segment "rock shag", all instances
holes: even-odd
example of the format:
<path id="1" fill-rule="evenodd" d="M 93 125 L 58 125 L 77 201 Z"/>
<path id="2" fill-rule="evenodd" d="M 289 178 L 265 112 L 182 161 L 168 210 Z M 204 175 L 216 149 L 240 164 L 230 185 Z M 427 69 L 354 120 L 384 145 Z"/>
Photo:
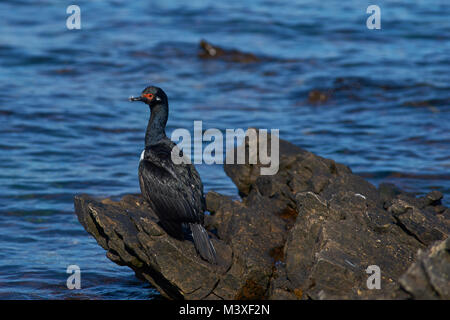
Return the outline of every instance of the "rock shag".
<path id="1" fill-rule="evenodd" d="M 193 164 L 187 163 L 175 164 L 171 158 L 172 151 L 181 152 L 176 145 L 166 136 L 165 129 L 168 118 L 169 109 L 167 96 L 161 88 L 150 86 L 145 88 L 139 97 L 130 97 L 129 101 L 141 101 L 148 105 L 151 113 L 145 136 L 145 148 L 141 155 L 139 166 L 139 180 L 141 192 L 144 198 L 150 205 L 158 217 L 160 225 L 172 236 L 180 240 L 184 239 L 183 227 L 189 227 L 192 233 L 192 237 L 197 251 L 203 259 L 213 264 L 217 264 L 216 253 L 207 232 L 203 227 L 204 221 L 205 201 L 201 179 Z"/>

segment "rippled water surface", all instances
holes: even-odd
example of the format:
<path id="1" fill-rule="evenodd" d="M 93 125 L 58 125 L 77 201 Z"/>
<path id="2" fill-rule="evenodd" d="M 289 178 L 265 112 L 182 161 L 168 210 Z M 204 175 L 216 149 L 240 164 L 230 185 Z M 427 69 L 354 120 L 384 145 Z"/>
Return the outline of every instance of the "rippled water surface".
<path id="1" fill-rule="evenodd" d="M 203 120 L 203 128 L 279 128 L 281 137 L 318 154 L 346 164 L 375 184 L 392 182 L 409 191 L 423 194 L 433 189 L 443 191 L 448 206 L 450 197 L 450 67 L 450 5 L 448 1 L 291 1 L 286 5 L 274 0 L 252 1 L 75 1 L 81 8 L 82 29 L 69 31 L 66 27 L 68 1 L 44 1 L 4 0 L 0 5 L 0 299 L 79 299 L 147 299 L 156 297 L 158 293 L 147 284 L 140 282 L 128 268 L 118 266 L 108 260 L 103 249 L 84 231 L 73 213 L 73 195 L 80 193 L 114 197 L 139 192 L 137 170 L 148 114 L 146 106 L 126 102 L 128 96 L 138 94 L 148 84 L 160 85 L 169 95 L 171 110 L 168 129 L 186 128 L 192 132 L 194 120 Z M 223 47 L 237 48 L 266 58 L 260 62 L 244 64 L 215 60 L 202 60 L 197 56 L 199 40 L 203 38 Z M 219 165 L 212 166 L 200 165 L 199 170 L 206 189 L 236 196 L 236 190 Z M 73 263 L 82 269 L 82 290 L 69 291 L 66 287 L 66 267 Z M 381 6 L 382 30 L 367 30 L 366 9 L 370 3 Z M 307 99 L 313 90 L 329 94 L 329 100 L 317 103 Z"/>

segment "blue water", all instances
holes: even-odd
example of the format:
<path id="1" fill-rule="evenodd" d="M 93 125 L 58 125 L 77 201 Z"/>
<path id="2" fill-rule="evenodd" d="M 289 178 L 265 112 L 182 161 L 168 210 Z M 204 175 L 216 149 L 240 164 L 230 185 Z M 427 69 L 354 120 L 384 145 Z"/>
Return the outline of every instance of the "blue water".
<path id="1" fill-rule="evenodd" d="M 281 137 L 318 154 L 346 164 L 375 184 L 393 182 L 405 190 L 422 194 L 434 189 L 444 192 L 446 205 L 450 204 L 450 3 L 446 1 L 290 1 L 288 5 L 274 1 L 166 1 L 45 1 L 3 0 L 0 6 L 0 299 L 152 299 L 158 294 L 151 286 L 136 279 L 132 271 L 108 261 L 103 249 L 84 231 L 73 213 L 73 195 L 80 193 L 115 197 L 138 192 L 137 167 L 148 115 L 145 105 L 127 103 L 127 96 L 139 94 L 148 84 L 160 85 L 169 96 L 171 109 L 168 131 L 183 127 L 193 132 L 193 120 L 203 120 L 203 128 L 279 128 Z M 243 64 L 197 58 L 198 42 L 203 38 L 224 47 L 241 49 L 268 58 L 260 63 Z M 199 165 L 199 170 L 206 189 L 236 196 L 236 190 L 219 165 Z M 77 3 L 81 9 L 81 30 L 66 30 L 66 7 Z M 381 6 L 381 30 L 367 30 L 366 9 L 370 3 Z M 82 290 L 68 290 L 66 268 L 73 264 L 79 265 L 82 273 Z M 308 93 L 314 89 L 333 94 L 323 103 L 308 102 Z"/>

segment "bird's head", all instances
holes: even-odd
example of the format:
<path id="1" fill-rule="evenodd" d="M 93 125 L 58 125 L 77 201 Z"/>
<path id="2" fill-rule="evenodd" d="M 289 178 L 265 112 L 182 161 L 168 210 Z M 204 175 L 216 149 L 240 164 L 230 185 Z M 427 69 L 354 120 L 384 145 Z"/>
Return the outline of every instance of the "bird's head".
<path id="1" fill-rule="evenodd" d="M 131 96 L 128 101 L 139 101 L 143 102 L 151 107 L 157 105 L 161 104 L 163 105 L 167 105 L 168 101 L 167 96 L 164 91 L 160 88 L 153 86 L 149 86 L 144 89 L 139 97 L 135 97 Z"/>

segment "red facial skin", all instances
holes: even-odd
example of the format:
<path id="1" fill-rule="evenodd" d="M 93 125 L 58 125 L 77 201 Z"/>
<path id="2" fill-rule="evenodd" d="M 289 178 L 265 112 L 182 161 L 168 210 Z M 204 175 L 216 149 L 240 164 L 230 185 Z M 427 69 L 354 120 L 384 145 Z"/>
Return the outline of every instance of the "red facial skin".
<path id="1" fill-rule="evenodd" d="M 143 94 L 142 97 L 149 99 L 147 100 L 152 100 L 153 98 L 153 94 Z"/>

